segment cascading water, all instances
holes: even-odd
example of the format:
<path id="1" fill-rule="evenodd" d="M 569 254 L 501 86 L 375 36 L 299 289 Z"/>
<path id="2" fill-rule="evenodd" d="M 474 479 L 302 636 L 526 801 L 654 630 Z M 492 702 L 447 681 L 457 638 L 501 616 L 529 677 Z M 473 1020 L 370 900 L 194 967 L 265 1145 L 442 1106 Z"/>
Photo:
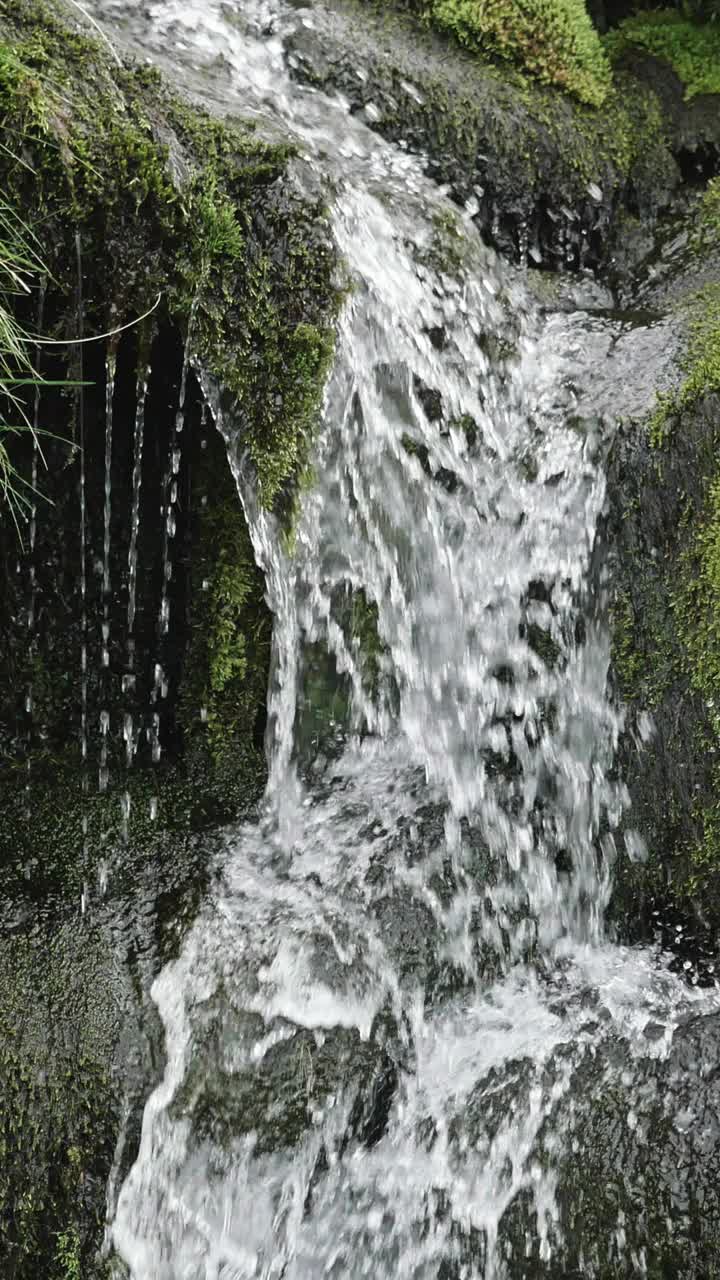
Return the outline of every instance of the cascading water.
<path id="1" fill-rule="evenodd" d="M 242 31 L 218 3 L 164 0 L 152 7 L 154 30 L 208 63 L 221 53 L 243 110 L 278 119 L 301 138 L 313 169 L 334 179 L 333 227 L 351 279 L 314 459 L 315 483 L 298 518 L 293 552 L 286 552 L 272 518 L 255 504 L 240 425 L 220 418 L 276 622 L 268 738 L 270 776 L 262 820 L 228 833 L 218 887 L 153 991 L 166 1030 L 165 1077 L 147 1102 L 138 1157 L 120 1192 L 110 1237 L 135 1280 L 355 1277 L 515 1277 L 526 1254 L 547 1260 L 562 1240 L 557 1186 L 575 1079 L 586 1059 L 623 1045 L 617 1087 L 646 1059 L 664 1055 L 681 1011 L 713 998 L 684 989 L 651 955 L 613 947 L 603 934 L 616 827 L 625 796 L 610 770 L 619 723 L 605 693 L 609 651 L 590 563 L 605 492 L 599 424 L 577 419 L 572 316 L 541 321 L 516 278 L 481 245 L 468 218 L 457 222 L 462 265 L 444 263 L 449 208 L 415 159 L 380 142 L 337 101 L 289 84 L 279 32 L 288 17 L 269 5 L 245 5 Z M 322 688 L 344 711 L 336 728 L 312 719 Z M 526 1220 L 518 1236 L 508 1225 L 511 1207 L 522 1202 Z"/>

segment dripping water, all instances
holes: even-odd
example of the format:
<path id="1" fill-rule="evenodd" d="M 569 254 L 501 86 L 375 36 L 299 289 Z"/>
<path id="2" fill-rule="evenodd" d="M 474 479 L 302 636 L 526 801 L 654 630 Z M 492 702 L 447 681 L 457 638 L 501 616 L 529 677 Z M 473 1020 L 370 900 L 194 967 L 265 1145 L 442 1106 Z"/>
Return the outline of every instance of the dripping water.
<path id="1" fill-rule="evenodd" d="M 25 789 L 27 811 L 29 815 L 30 797 L 32 781 L 32 754 L 36 712 L 34 683 L 35 673 L 34 669 L 37 652 L 37 555 L 36 551 L 37 535 L 39 465 L 41 455 L 40 442 L 40 416 L 41 384 L 39 378 L 34 389 L 32 424 L 32 434 L 31 487 L 28 549 L 29 577 L 29 597 L 27 619 L 29 665 L 30 671 L 25 700 L 25 709 L 27 720 L 26 747 L 27 756 Z M 44 278 L 40 281 L 36 333 L 42 333 L 44 318 L 46 283 Z M 39 343 L 35 349 L 35 368 L 39 375 L 41 350 Z"/>
<path id="2" fill-rule="evenodd" d="M 138 553 L 138 541 L 140 529 L 140 499 L 141 495 L 146 401 L 152 371 L 149 361 L 138 373 L 136 396 L 136 411 L 133 440 L 133 463 L 130 538 L 128 553 L 128 607 L 127 611 L 128 665 L 130 672 L 134 672 L 135 662 L 135 622 L 137 595 Z"/>
<path id="3" fill-rule="evenodd" d="M 194 318 L 198 299 L 193 304 L 188 323 L 188 330 L 183 355 L 178 404 L 172 430 L 165 488 L 162 585 L 159 623 L 161 635 L 167 634 L 170 623 L 170 585 L 173 573 L 172 548 L 176 532 L 178 488 L 185 420 L 185 405 L 191 361 L 191 343 L 193 338 Z"/>
<path id="4" fill-rule="evenodd" d="M 161 594 L 158 618 L 158 647 L 153 676 L 151 723 L 149 734 L 153 763 L 159 763 L 162 755 L 161 732 L 162 705 L 168 694 L 168 679 L 163 665 L 164 639 L 169 632 L 171 607 L 170 591 L 173 574 L 173 548 L 177 525 L 177 510 L 179 479 L 184 437 L 186 397 L 191 366 L 192 344 L 194 333 L 194 322 L 198 301 L 196 296 L 191 307 L 184 347 L 177 407 L 171 431 L 167 463 L 161 493 L 161 508 L 160 513 L 163 532 Z M 151 820 L 157 815 L 157 802 L 151 805 Z"/>
<path id="5" fill-rule="evenodd" d="M 111 338 L 106 355 L 105 382 L 105 433 L 102 584 L 101 655 L 100 683 L 109 706 L 111 691 L 110 658 L 111 604 L 111 551 L 113 412 L 117 355 L 117 338 Z M 110 713 L 106 706 L 100 712 L 99 792 L 106 792 L 110 775 L 109 767 Z"/>
<path id="6" fill-rule="evenodd" d="M 132 695 L 137 685 L 135 624 L 137 604 L 138 544 L 140 532 L 142 482 L 146 403 L 152 372 L 148 353 L 152 348 L 152 332 L 145 343 L 141 340 L 138 358 L 138 369 L 136 381 L 136 404 L 133 437 L 133 457 L 132 488 L 128 558 L 127 651 L 127 668 L 123 678 L 123 695 Z M 125 768 L 128 781 L 136 753 L 138 732 L 131 704 L 124 710 L 122 728 L 125 751 Z M 121 801 L 122 834 L 125 843 L 128 838 L 131 796 L 127 787 Z"/>

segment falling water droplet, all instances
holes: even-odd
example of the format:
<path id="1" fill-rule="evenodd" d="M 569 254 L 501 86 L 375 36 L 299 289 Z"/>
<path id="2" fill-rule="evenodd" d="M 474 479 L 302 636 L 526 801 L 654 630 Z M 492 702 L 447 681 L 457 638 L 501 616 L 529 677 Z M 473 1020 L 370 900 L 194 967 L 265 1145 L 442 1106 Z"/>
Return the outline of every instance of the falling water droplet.
<path id="1" fill-rule="evenodd" d="M 134 632 L 137 598 L 138 542 L 140 529 L 141 507 L 140 503 L 142 484 L 146 401 L 151 375 L 151 367 L 149 361 L 142 374 L 137 377 L 135 421 L 133 443 L 133 462 L 132 495 L 130 522 L 130 539 L 128 553 L 128 602 L 127 625 L 129 645 Z"/>

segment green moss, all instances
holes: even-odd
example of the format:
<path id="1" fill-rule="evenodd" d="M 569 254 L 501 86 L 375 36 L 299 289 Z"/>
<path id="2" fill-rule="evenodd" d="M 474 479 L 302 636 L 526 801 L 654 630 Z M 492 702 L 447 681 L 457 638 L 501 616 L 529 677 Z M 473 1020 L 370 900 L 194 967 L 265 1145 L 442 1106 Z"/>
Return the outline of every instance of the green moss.
<path id="1" fill-rule="evenodd" d="M 206 745 L 214 762 L 232 757 L 237 772 L 244 758 L 251 775 L 262 773 L 262 748 L 253 743 L 253 725 L 259 709 L 264 705 L 270 659 L 271 619 L 264 601 L 264 581 L 256 564 L 245 518 L 226 463 L 219 457 L 211 473 L 215 490 L 213 502 L 201 510 L 193 560 L 191 600 L 191 639 L 181 700 L 182 718 L 186 736 L 198 747 Z"/>
<path id="2" fill-rule="evenodd" d="M 682 364 L 686 376 L 677 392 L 659 396 L 657 406 L 648 422 L 651 445 L 659 449 L 665 446 L 678 416 L 693 407 L 703 395 L 720 389 L 720 285 L 708 285 L 684 304 L 689 322 L 689 341 Z"/>
<path id="3" fill-rule="evenodd" d="M 46 1036 L 60 1030 L 57 1011 L 64 999 L 60 986 L 51 994 L 52 983 L 63 984 L 63 965 L 57 953 L 30 959 L 30 950 L 18 942 L 0 958 L 4 987 L 0 1008 L 0 1079 L 4 1101 L 0 1114 L 0 1252 L 11 1276 L 47 1276 L 49 1280 L 75 1280 L 86 1273 L 92 1251 L 88 1228 L 91 1218 L 93 1231 L 101 1232 L 104 1216 L 103 1182 L 112 1162 L 112 1086 L 102 1066 L 88 1053 L 57 1052 L 57 1047 L 17 1032 L 35 1020 L 37 1012 L 13 1006 L 13 996 L 38 1001 L 55 1000 L 55 1018 L 45 1006 Z M 57 1223 L 67 1224 L 58 1233 Z M 32 977 L 33 989 L 25 985 Z"/>
<path id="4" fill-rule="evenodd" d="M 368 692 L 374 696 L 378 694 L 382 659 L 387 651 L 378 631 L 378 610 L 376 602 L 368 600 L 366 593 L 361 589 L 352 593 L 350 628 L 353 647 L 358 655 L 362 672 L 363 682 Z"/>
<path id="5" fill-rule="evenodd" d="M 613 62 L 617 61 L 627 49 L 641 49 L 671 64 L 684 85 L 686 98 L 690 99 L 699 94 L 720 93 L 720 26 L 713 23 L 705 25 L 694 23 L 672 9 L 638 14 L 628 18 L 604 38 L 605 49 Z"/>
<path id="6" fill-rule="evenodd" d="M 710 486 L 704 511 L 694 525 L 690 541 L 682 556 L 678 584 L 671 598 L 673 610 L 686 655 L 686 669 L 692 687 L 705 698 L 712 713 L 711 718 L 716 724 L 720 743 L 720 476 Z"/>
<path id="7" fill-rule="evenodd" d="M 451 33 L 460 43 L 488 58 L 495 58 L 519 66 L 540 82 L 558 87 L 585 102 L 598 106 L 602 104 L 610 88 L 611 74 L 599 39 L 582 0 L 519 0 L 511 6 L 504 0 L 487 0 L 481 5 L 475 0 L 430 0 L 428 10 L 432 24 Z"/>
<path id="8" fill-rule="evenodd" d="M 716 178 L 710 181 L 703 197 L 701 209 L 700 226 L 701 233 L 709 239 L 714 240 L 715 244 L 720 245 L 720 178 Z"/>

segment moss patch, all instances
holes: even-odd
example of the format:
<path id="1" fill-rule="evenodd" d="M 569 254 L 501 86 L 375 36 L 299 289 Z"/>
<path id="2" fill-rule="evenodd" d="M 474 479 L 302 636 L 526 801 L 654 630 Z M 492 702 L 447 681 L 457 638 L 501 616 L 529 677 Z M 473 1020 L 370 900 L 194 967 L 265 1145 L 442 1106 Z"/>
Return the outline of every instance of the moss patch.
<path id="1" fill-rule="evenodd" d="M 718 740 L 720 744 L 720 475 L 711 483 L 704 508 L 694 523 L 691 539 L 682 556 L 679 583 L 671 597 L 673 610 L 686 655 L 685 666 L 692 686 L 705 698 L 717 724 Z"/>
<path id="2" fill-rule="evenodd" d="M 439 29 L 450 33 L 465 47 L 486 57 L 518 66 L 540 82 L 558 87 L 587 103 L 601 106 L 610 88 L 611 73 L 598 36 L 592 25 L 583 0 L 519 0 L 510 6 L 503 0 L 489 0 L 481 5 L 475 0 L 431 0 L 425 9 L 430 22 Z"/>
<path id="3" fill-rule="evenodd" d="M 0 1113 L 0 1247 L 4 1275 L 21 1278 L 41 1275 L 49 1280 L 74 1280 L 99 1273 L 94 1270 L 95 1250 L 104 1225 L 104 1187 L 113 1156 L 116 1101 L 109 1075 L 108 1024 L 110 994 L 82 990 L 81 970 L 89 975 L 99 954 L 98 939 L 83 938 L 90 958 L 80 962 L 68 928 L 58 928 L 42 954 L 33 939 L 18 938 L 0 948 L 2 992 L 0 999 L 0 1078 L 4 1100 Z"/>
<path id="4" fill-rule="evenodd" d="M 660 448 L 665 444 L 678 415 L 692 408 L 706 392 L 720 390 L 720 285 L 709 285 L 684 303 L 689 329 L 689 342 L 683 362 L 685 379 L 676 393 L 659 397 L 658 404 L 649 422 L 650 439 L 653 446 Z"/>
<path id="5" fill-rule="evenodd" d="M 605 49 L 612 61 L 617 61 L 626 50 L 639 48 L 669 63 L 684 84 L 686 100 L 701 94 L 720 93 L 720 27 L 714 23 L 696 24 L 670 8 L 662 11 L 639 14 L 627 19 L 604 38 Z"/>
<path id="6" fill-rule="evenodd" d="M 187 747 L 194 752 L 207 749 L 216 767 L 226 763 L 237 773 L 242 769 L 251 777 L 263 773 L 262 734 L 255 723 L 265 704 L 270 657 L 271 617 L 263 602 L 264 588 L 263 574 L 256 565 L 250 536 L 221 441 L 214 431 L 207 441 L 206 464 L 194 481 L 192 500 L 198 514 L 194 538 L 190 598 L 190 639 L 181 699 L 181 716 Z"/>
<path id="7" fill-rule="evenodd" d="M 700 233 L 703 239 L 712 239 L 716 244 L 720 244 L 720 178 L 715 178 L 709 182 L 708 186 L 703 198 L 702 204 L 700 226 Z"/>

